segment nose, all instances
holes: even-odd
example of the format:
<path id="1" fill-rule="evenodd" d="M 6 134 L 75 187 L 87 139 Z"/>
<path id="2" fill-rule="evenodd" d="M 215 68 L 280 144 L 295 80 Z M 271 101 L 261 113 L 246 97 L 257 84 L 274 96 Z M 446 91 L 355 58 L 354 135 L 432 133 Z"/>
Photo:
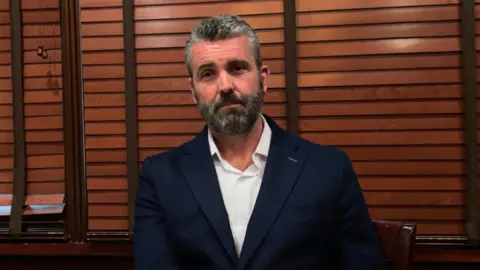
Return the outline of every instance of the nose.
<path id="1" fill-rule="evenodd" d="M 232 77 L 226 72 L 221 72 L 218 78 L 218 84 L 217 88 L 218 92 L 229 92 L 233 91 L 234 87 L 234 85 Z"/>

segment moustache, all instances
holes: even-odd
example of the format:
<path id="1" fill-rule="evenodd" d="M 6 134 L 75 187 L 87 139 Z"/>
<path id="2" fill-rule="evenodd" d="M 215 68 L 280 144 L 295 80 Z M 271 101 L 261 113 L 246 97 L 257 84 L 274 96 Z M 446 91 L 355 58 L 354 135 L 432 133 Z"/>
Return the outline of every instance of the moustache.
<path id="1" fill-rule="evenodd" d="M 244 100 L 233 95 L 228 95 L 230 96 L 225 96 L 221 97 L 219 101 L 216 102 L 215 106 L 215 110 L 219 110 L 222 107 L 229 105 L 240 105 L 245 106 L 246 104 L 246 102 Z"/>

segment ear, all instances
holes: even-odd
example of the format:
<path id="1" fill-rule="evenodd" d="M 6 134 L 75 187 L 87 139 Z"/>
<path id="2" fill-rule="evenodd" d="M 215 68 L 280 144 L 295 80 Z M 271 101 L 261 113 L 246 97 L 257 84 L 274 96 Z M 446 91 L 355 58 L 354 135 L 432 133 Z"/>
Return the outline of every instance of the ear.
<path id="1" fill-rule="evenodd" d="M 191 77 L 189 77 L 188 82 L 189 80 L 189 84 L 190 90 L 192 94 L 194 103 L 197 104 L 198 102 L 196 98 L 195 91 L 194 83 Z"/>
<path id="2" fill-rule="evenodd" d="M 263 80 L 263 91 L 266 92 L 268 87 L 267 78 L 270 73 L 270 71 L 267 65 L 262 65 L 260 72 L 261 79 Z"/>

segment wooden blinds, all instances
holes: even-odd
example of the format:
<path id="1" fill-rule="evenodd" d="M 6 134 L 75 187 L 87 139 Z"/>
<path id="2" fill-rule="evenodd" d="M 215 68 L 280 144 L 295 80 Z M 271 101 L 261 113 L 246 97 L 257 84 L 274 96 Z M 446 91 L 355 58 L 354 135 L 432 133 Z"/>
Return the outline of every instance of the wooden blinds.
<path id="1" fill-rule="evenodd" d="M 269 80 L 269 92 L 266 97 L 266 112 L 276 119 L 280 125 L 285 126 L 286 107 L 284 90 L 283 1 L 178 1 L 140 0 L 134 1 L 134 39 L 127 42 L 133 42 L 135 53 L 135 73 L 136 89 L 125 89 L 125 78 L 126 49 L 124 35 L 124 9 L 122 1 L 99 1 L 81 0 L 82 53 L 85 100 L 85 118 L 86 162 L 88 202 L 88 230 L 97 236 L 101 232 L 127 231 L 129 227 L 127 164 L 128 125 L 126 120 L 130 110 L 137 110 L 138 116 L 135 120 L 138 130 L 137 156 L 132 159 L 140 162 L 148 155 L 174 147 L 190 139 L 202 128 L 203 124 L 188 87 L 188 75 L 183 59 L 183 48 L 189 31 L 201 18 L 219 13 L 238 13 L 259 30 L 258 34 L 262 43 L 262 58 L 271 67 L 272 74 Z M 136 91 L 137 102 L 131 106 L 126 98 L 126 93 L 131 90 Z"/>
<path id="2" fill-rule="evenodd" d="M 463 224 L 464 188 L 463 182 L 464 166 L 460 43 L 459 36 L 459 5 L 453 1 L 424 0 L 420 1 L 349 1 L 345 0 L 327 1 L 298 0 L 297 4 L 298 50 L 298 82 L 300 89 L 300 119 L 299 128 L 303 137 L 320 143 L 335 145 L 347 152 L 352 159 L 373 218 L 417 222 L 419 235 L 465 235 Z"/>
<path id="3" fill-rule="evenodd" d="M 11 59 L 11 36 L 10 13 L 9 1 L 2 1 L 0 4 L 0 132 L 1 136 L 0 143 L 0 226 L 0 232 L 7 232 L 9 227 L 8 218 L 11 212 L 11 202 L 13 190 L 13 172 L 14 160 L 13 156 L 14 152 L 13 137 L 13 109 Z"/>
<path id="4" fill-rule="evenodd" d="M 2 176 L 0 182 L 0 216 L 10 216 L 0 220 L 2 229 L 17 236 L 37 237 L 47 230 L 50 238 L 56 236 L 63 237 L 64 223 L 63 217 L 65 176 L 64 167 L 63 115 L 62 98 L 61 35 L 59 27 L 60 19 L 59 0 L 37 1 L 9 1 L 14 4 L 9 8 L 7 0 L 0 3 L 1 37 L 2 92 L 0 109 L 2 141 Z M 10 226 L 3 226 L 4 222 L 9 222 Z"/>
<path id="5" fill-rule="evenodd" d="M 62 104 L 63 99 L 61 44 L 60 17 L 59 0 L 44 0 L 40 1 L 22 0 L 22 22 L 24 61 L 24 114 L 26 162 L 26 190 L 25 215 L 40 214 L 57 214 L 62 213 L 64 207 L 65 181 L 64 158 L 63 108 Z M 63 218 L 53 216 L 48 224 L 58 222 L 59 229 L 63 234 Z M 39 53 L 39 45 L 44 51 L 40 57 Z"/>

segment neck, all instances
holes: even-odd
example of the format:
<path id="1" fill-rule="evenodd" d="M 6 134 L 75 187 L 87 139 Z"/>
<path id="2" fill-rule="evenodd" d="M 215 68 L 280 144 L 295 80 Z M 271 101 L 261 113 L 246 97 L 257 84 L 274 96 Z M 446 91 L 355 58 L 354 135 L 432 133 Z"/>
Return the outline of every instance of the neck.
<path id="1" fill-rule="evenodd" d="M 227 160 L 232 166 L 236 167 L 241 170 L 245 170 L 252 162 L 252 155 L 256 148 L 260 139 L 263 129 L 263 121 L 261 117 L 258 118 L 254 125 L 249 133 L 240 135 L 233 135 L 235 136 L 212 133 L 212 135 L 223 159 Z"/>

